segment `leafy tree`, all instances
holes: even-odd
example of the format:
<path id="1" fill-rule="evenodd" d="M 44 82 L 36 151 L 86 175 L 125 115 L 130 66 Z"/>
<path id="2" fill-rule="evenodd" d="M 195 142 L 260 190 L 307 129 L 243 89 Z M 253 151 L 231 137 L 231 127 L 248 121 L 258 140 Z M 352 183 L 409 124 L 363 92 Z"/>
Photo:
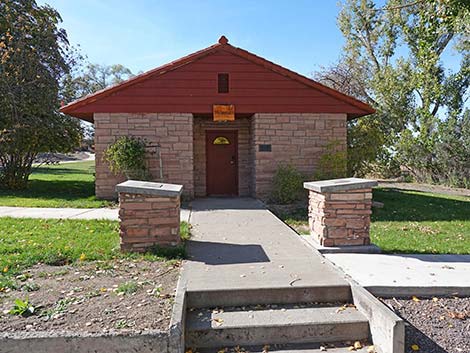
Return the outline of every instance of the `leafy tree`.
<path id="1" fill-rule="evenodd" d="M 65 76 L 62 82 L 62 99 L 64 103 L 68 103 L 83 96 L 96 92 L 112 85 L 118 84 L 125 80 L 134 76 L 131 70 L 120 64 L 109 65 L 89 64 L 77 66 L 74 71 L 71 72 Z"/>
<path id="2" fill-rule="evenodd" d="M 350 148 L 354 149 L 350 155 L 362 158 L 363 162 L 357 161 L 351 166 L 354 173 L 368 172 L 373 161 L 396 168 L 398 163 L 437 181 L 440 172 L 436 158 L 436 144 L 440 139 L 440 133 L 450 117 L 461 119 L 469 86 L 469 63 L 470 4 L 466 1 L 454 0 L 388 0 L 382 9 L 370 0 L 346 0 L 343 4 L 338 20 L 340 28 L 346 39 L 344 54 L 339 63 L 323 70 L 317 77 L 323 82 L 366 101 L 378 111 L 375 115 L 350 123 Z M 449 73 L 441 62 L 445 50 L 457 52 L 463 58 L 460 67 L 455 73 Z"/>
<path id="3" fill-rule="evenodd" d="M 84 58 L 77 53 L 76 56 L 80 64 L 74 66 L 73 70 L 64 76 L 61 82 L 61 102 L 65 104 L 82 97 L 112 85 L 118 84 L 123 81 L 134 76 L 131 70 L 119 64 L 112 65 L 84 64 Z M 83 142 L 89 146 L 93 145 L 94 137 L 94 129 L 92 124 L 82 120 L 81 124 L 83 131 Z"/>
<path id="4" fill-rule="evenodd" d="M 69 151 L 78 144 L 80 137 L 80 127 L 76 120 L 58 113 L 59 80 L 69 70 L 74 61 L 69 55 L 69 47 L 66 32 L 58 27 L 61 19 L 57 11 L 47 5 L 38 6 L 34 0 L 1 0 L 0 5 L 0 185 L 13 189 L 26 187 L 35 157 L 41 152 Z"/>

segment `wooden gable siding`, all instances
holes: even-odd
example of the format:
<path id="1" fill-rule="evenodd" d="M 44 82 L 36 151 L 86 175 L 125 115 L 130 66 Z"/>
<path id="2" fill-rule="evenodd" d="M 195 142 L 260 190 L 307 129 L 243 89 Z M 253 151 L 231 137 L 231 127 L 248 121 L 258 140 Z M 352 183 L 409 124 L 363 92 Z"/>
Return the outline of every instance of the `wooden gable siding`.
<path id="1" fill-rule="evenodd" d="M 248 114 L 260 112 L 265 113 L 337 113 L 362 114 L 362 110 L 336 98 L 255 63 L 239 56 L 223 50 L 219 50 L 168 72 L 156 74 L 143 81 L 136 83 L 105 97 L 99 98 L 95 101 L 76 109 L 74 113 L 167 113 L 171 112 L 205 114 L 212 113 L 212 104 L 234 104 L 236 108 L 236 113 Z M 217 89 L 217 73 L 229 73 L 229 93 L 218 94 Z"/>

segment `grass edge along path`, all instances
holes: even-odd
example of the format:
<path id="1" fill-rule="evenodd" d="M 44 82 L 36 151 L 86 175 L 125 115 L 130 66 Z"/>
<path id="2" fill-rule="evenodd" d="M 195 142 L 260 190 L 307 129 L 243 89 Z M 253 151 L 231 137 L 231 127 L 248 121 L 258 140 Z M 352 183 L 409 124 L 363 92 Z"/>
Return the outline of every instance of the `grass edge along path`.
<path id="1" fill-rule="evenodd" d="M 410 253 L 433 254 L 470 254 L 470 198 L 465 196 L 458 196 L 378 187 L 373 190 L 373 200 L 385 203 L 383 208 L 373 208 L 371 227 L 371 241 L 380 247 L 384 253 Z M 277 213 L 281 219 L 301 234 L 308 234 L 308 224 L 307 207 L 296 208 L 290 212 Z"/>
<path id="2" fill-rule="evenodd" d="M 0 221 L 0 292 L 14 284 L 16 276 L 26 269 L 38 263 L 43 263 L 57 266 L 78 263 L 86 261 L 100 261 L 107 262 L 122 259 L 127 259 L 133 261 L 162 261 L 171 264 L 184 258 L 185 254 L 184 244 L 174 248 L 160 248 L 156 247 L 150 251 L 142 254 L 138 253 L 121 252 L 119 246 L 118 222 L 105 220 L 72 220 L 50 219 L 22 219 L 3 217 Z M 187 240 L 190 236 L 190 224 L 181 221 L 180 231 L 182 240 Z"/>

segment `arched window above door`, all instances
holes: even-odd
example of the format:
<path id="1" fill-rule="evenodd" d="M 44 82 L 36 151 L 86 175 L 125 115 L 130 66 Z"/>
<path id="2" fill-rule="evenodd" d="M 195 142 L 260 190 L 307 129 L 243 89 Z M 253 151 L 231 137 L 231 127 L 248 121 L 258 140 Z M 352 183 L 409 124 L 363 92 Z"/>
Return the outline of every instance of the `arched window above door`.
<path id="1" fill-rule="evenodd" d="M 213 145 L 229 145 L 230 143 L 230 142 L 226 137 L 222 136 L 217 136 L 213 141 Z"/>

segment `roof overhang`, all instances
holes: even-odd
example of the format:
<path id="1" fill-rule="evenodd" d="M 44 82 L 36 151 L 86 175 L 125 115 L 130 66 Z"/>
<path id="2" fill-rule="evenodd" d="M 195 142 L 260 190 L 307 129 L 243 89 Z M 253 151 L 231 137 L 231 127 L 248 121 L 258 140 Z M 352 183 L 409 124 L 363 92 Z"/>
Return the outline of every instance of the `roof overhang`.
<path id="1" fill-rule="evenodd" d="M 167 73 L 197 60 L 216 51 L 222 50 L 239 56 L 275 72 L 333 97 L 353 107 L 354 112 L 345 112 L 350 120 L 363 116 L 375 113 L 375 110 L 369 105 L 355 98 L 342 93 L 304 76 L 283 67 L 258 56 L 245 50 L 233 46 L 229 44 L 225 36 L 222 36 L 216 44 L 174 61 L 131 78 L 116 85 L 108 87 L 74 101 L 60 108 L 61 112 L 81 119 L 86 121 L 93 122 L 93 116 L 94 112 L 83 112 L 81 108 L 85 107 L 99 100 L 109 96 L 126 88 L 146 80 L 152 77 Z M 159 113 L 155 111 L 145 112 L 143 111 L 139 113 Z M 292 113 L 287 111 L 279 112 L 280 113 Z M 201 113 L 199 112 L 187 112 L 190 113 Z"/>

